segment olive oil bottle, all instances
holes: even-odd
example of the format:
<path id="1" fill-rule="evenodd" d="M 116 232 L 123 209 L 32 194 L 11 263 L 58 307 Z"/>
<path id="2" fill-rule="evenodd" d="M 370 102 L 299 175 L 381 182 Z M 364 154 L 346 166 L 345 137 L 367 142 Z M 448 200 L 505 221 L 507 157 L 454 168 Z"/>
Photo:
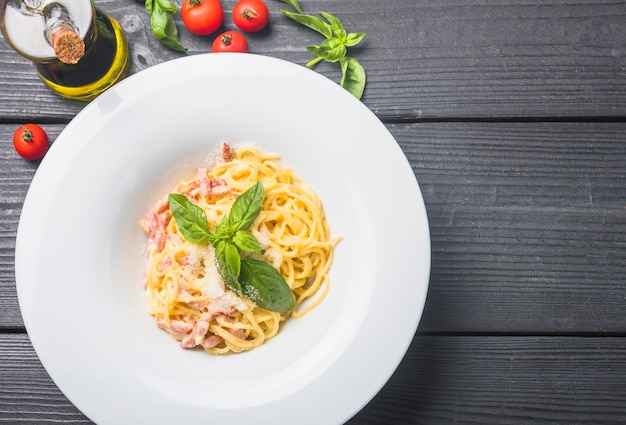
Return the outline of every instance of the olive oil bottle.
<path id="1" fill-rule="evenodd" d="M 91 100 L 127 75 L 130 64 L 128 46 L 121 27 L 114 18 L 94 6 L 93 0 L 0 0 L 0 11 L 4 37 L 19 54 L 33 61 L 34 67 L 42 81 L 55 92 L 64 97 L 86 101 Z"/>

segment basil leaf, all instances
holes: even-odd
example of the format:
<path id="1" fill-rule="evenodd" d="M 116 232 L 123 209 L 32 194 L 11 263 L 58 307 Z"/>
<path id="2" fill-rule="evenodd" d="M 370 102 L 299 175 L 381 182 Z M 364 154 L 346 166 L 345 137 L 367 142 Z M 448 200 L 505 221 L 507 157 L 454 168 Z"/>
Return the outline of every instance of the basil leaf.
<path id="1" fill-rule="evenodd" d="M 295 307 L 295 297 L 288 284 L 278 270 L 263 261 L 248 258 L 242 260 L 241 265 L 240 281 L 242 286 L 243 293 L 258 306 L 267 310 L 282 313 L 287 312 Z"/>
<path id="2" fill-rule="evenodd" d="M 358 99 L 362 98 L 366 82 L 366 75 L 363 67 L 357 59 L 352 57 L 345 57 L 340 60 L 342 71 L 342 79 L 340 85 L 350 92 Z"/>
<path id="3" fill-rule="evenodd" d="M 224 248 L 224 255 L 226 267 L 229 274 L 235 277 L 238 277 L 240 273 L 241 263 L 241 258 L 239 252 L 237 248 L 233 243 L 227 242 L 223 242 Z"/>
<path id="4" fill-rule="evenodd" d="M 156 4 L 160 7 L 160 9 L 166 13 L 171 15 L 175 14 L 178 10 L 177 6 L 169 0 L 155 0 Z"/>
<path id="5" fill-rule="evenodd" d="M 153 4 L 154 0 L 145 0 L 145 8 L 147 12 L 147 13 L 151 15 L 153 10 Z"/>
<path id="6" fill-rule="evenodd" d="M 194 243 L 198 243 L 207 238 L 211 238 L 212 236 L 208 228 L 206 213 L 198 206 L 192 203 L 185 195 L 173 193 L 168 196 L 170 210 L 183 237 L 190 242 Z"/>
<path id="7" fill-rule="evenodd" d="M 242 296 L 243 294 L 241 285 L 238 279 L 239 271 L 235 275 L 231 270 L 232 264 L 229 268 L 229 256 L 230 254 L 230 261 L 234 260 L 232 253 L 227 255 L 227 251 L 232 251 L 232 244 L 222 241 L 216 244 L 215 249 L 215 263 L 218 271 L 225 283 L 227 287 L 234 291 L 238 296 Z M 241 265 L 240 262 L 238 268 L 240 269 Z M 239 255 L 237 251 L 237 256 Z"/>
<path id="8" fill-rule="evenodd" d="M 332 30 L 337 37 L 343 42 L 346 37 L 346 32 L 342 23 L 337 17 L 333 15 L 326 12 L 320 11 L 320 15 L 326 19 L 330 25 Z"/>
<path id="9" fill-rule="evenodd" d="M 336 36 L 331 38 L 327 39 L 318 46 L 307 46 L 307 50 L 313 54 L 329 62 L 336 62 L 343 58 L 346 54 L 346 47 Z"/>
<path id="10" fill-rule="evenodd" d="M 366 33 L 362 32 L 358 32 L 356 33 L 352 33 L 348 34 L 346 39 L 346 43 L 345 43 L 347 47 L 351 47 L 356 45 L 360 43 L 366 35 Z"/>
<path id="11" fill-rule="evenodd" d="M 152 4 L 151 19 L 151 29 L 154 36 L 162 44 L 171 49 L 179 51 L 187 51 L 187 49 L 180 44 L 177 30 L 173 15 L 177 9 L 169 0 L 157 0 Z"/>
<path id="12" fill-rule="evenodd" d="M 280 0 L 283 2 L 290 5 L 300 13 L 302 13 L 302 10 L 297 0 Z"/>
<path id="13" fill-rule="evenodd" d="M 263 186 L 261 182 L 257 182 L 237 198 L 233 204 L 227 217 L 224 218 L 220 226 L 224 223 L 225 228 L 219 231 L 226 231 L 232 238 L 237 231 L 248 229 L 260 212 L 262 203 L 265 195 Z"/>
<path id="14" fill-rule="evenodd" d="M 255 237 L 252 233 L 246 230 L 239 230 L 232 238 L 234 244 L 240 249 L 244 251 L 254 252 L 255 251 L 263 251 L 263 248 Z"/>
<path id="15" fill-rule="evenodd" d="M 331 26 L 326 23 L 321 19 L 315 16 L 300 13 L 296 13 L 284 10 L 281 10 L 281 12 L 291 19 L 321 34 L 327 38 L 332 37 L 332 31 Z"/>

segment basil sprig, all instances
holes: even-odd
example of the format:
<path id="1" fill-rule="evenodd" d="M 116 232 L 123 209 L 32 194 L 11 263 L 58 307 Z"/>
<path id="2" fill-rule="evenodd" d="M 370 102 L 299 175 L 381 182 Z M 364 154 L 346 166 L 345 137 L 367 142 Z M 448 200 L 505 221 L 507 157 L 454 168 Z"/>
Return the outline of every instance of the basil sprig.
<path id="1" fill-rule="evenodd" d="M 177 28 L 173 16 L 178 11 L 178 7 L 169 0 L 145 0 L 145 8 L 150 16 L 151 28 L 153 34 L 160 43 L 171 49 L 183 52 L 188 50 L 180 44 Z"/>
<path id="2" fill-rule="evenodd" d="M 191 243 L 200 243 L 207 239 L 215 249 L 215 261 L 218 271 L 228 287 L 239 296 L 245 295 L 258 306 L 270 311 L 287 312 L 295 306 L 295 296 L 282 275 L 268 263 L 251 258 L 242 257 L 241 252 L 263 252 L 263 248 L 251 232 L 249 228 L 259 214 L 265 194 L 262 182 L 257 182 L 235 200 L 230 211 L 222 220 L 213 233 L 209 229 L 205 212 L 197 205 L 191 202 L 185 195 L 173 193 L 168 196 L 170 210 L 183 237 Z"/>
<path id="3" fill-rule="evenodd" d="M 366 34 L 362 32 L 348 33 L 339 18 L 329 13 L 320 11 L 318 16 L 303 13 L 302 9 L 297 0 L 280 0 L 292 6 L 296 11 L 281 10 L 281 12 L 291 19 L 321 34 L 325 39 L 321 44 L 306 46 L 307 50 L 316 57 L 305 65 L 311 67 L 323 60 L 331 63 L 340 62 L 342 73 L 340 85 L 359 99 L 363 96 L 366 82 L 366 73 L 360 62 L 355 58 L 347 55 L 348 48 L 355 46 L 361 42 Z"/>

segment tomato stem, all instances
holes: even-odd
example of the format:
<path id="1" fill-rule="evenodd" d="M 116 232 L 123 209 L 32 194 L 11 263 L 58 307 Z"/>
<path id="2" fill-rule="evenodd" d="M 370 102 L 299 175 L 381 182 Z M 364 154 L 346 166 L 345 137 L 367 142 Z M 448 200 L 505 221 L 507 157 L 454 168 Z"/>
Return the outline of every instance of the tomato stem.
<path id="1" fill-rule="evenodd" d="M 224 34 L 221 40 L 224 45 L 230 45 L 232 42 L 232 35 L 230 34 Z"/>
<path id="2" fill-rule="evenodd" d="M 33 132 L 25 128 L 24 127 L 22 133 L 21 137 L 23 141 L 28 142 L 32 142 L 33 140 Z"/>
<path id="3" fill-rule="evenodd" d="M 250 20 L 254 18 L 257 18 L 259 15 L 257 11 L 253 9 L 247 9 L 242 12 L 243 16 L 246 20 Z"/>

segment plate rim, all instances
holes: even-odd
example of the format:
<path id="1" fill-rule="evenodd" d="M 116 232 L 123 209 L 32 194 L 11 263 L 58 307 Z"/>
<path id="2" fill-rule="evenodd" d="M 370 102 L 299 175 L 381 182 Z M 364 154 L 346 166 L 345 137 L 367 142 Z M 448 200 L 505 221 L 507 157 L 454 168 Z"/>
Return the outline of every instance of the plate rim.
<path id="1" fill-rule="evenodd" d="M 214 61 L 218 59 L 213 54 L 198 54 L 167 61 L 135 73 L 97 98 L 80 111 L 61 133 L 57 139 L 63 143 L 63 135 L 77 122 L 104 103 L 113 99 L 122 91 L 139 83 L 134 82 L 154 74 L 165 73 L 171 68 L 183 67 L 193 62 Z M 20 275 L 23 266 L 25 231 L 22 216 L 28 217 L 33 202 L 32 197 L 37 196 L 35 191 L 43 174 L 39 170 L 47 170 L 54 166 L 53 160 L 44 158 L 35 174 L 26 196 L 18 225 L 15 252 L 16 285 L 20 309 L 27 331 L 34 328 L 32 317 L 24 313 L 28 309 L 23 281 Z M 416 306 L 418 313 L 413 315 L 415 319 L 405 332 L 414 335 L 417 330 L 423 311 L 429 284 L 431 247 L 428 220 L 419 184 L 413 173 L 414 199 L 420 209 L 419 213 L 422 219 L 420 223 L 422 234 L 425 238 L 424 243 L 427 247 L 427 270 L 421 270 L 422 281 L 420 296 Z M 283 67 L 291 72 L 300 73 L 308 78 L 317 79 L 321 84 L 334 85 L 338 96 L 353 97 L 326 77 L 320 74 L 288 61 L 272 57 L 252 54 L 220 54 L 226 62 L 231 58 L 263 64 L 271 63 L 275 66 Z M 393 374 L 404 357 L 413 339 L 412 335 L 404 340 L 394 359 L 386 367 L 384 382 L 379 382 L 375 391 L 371 392 L 370 397 L 361 397 L 358 409 L 340 420 L 346 420 L 356 414 L 375 397 Z M 389 136 L 396 144 L 396 148 L 404 157 L 404 168 L 411 169 L 410 164 L 399 145 L 389 130 L 366 105 L 354 98 L 354 107 L 363 109 L 385 129 Z M 80 408 L 64 385 L 59 385 L 57 377 L 50 373 L 47 359 L 41 358 L 42 363 L 56 384 L 70 401 L 78 407 L 87 416 L 92 417 Z M 61 153 L 60 143 L 55 146 L 56 140 L 51 148 L 52 156 L 57 149 Z M 31 340 L 37 354 L 42 350 L 37 348 L 39 341 Z"/>

